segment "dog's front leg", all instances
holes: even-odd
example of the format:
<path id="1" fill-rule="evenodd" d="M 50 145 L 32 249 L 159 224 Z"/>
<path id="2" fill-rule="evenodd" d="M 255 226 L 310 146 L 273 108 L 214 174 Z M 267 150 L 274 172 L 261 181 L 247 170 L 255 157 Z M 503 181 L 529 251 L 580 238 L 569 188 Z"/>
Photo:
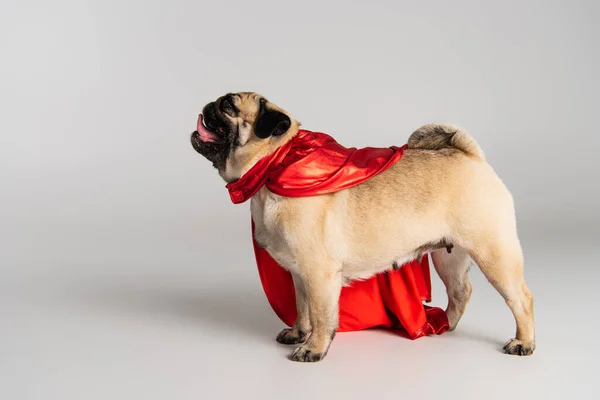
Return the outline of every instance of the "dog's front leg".
<path id="1" fill-rule="evenodd" d="M 292 327 L 284 329 L 278 335 L 276 340 L 280 343 L 289 345 L 294 344 L 303 343 L 311 329 L 309 314 L 308 300 L 303 280 L 296 273 L 292 273 L 292 276 L 295 289 L 296 305 L 298 316 Z"/>
<path id="2" fill-rule="evenodd" d="M 307 362 L 314 362 L 319 361 L 325 357 L 338 327 L 339 317 L 339 298 L 342 285 L 342 278 L 341 269 L 332 269 L 331 265 L 320 268 L 313 265 L 303 275 L 302 279 L 308 305 L 309 316 L 312 332 L 307 342 L 292 353 L 291 357 L 292 361 Z"/>

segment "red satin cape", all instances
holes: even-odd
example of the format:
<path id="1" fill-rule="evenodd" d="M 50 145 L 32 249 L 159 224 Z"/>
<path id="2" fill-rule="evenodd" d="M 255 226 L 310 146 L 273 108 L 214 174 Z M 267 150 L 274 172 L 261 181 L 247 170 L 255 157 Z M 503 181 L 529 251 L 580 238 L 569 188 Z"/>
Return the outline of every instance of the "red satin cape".
<path id="1" fill-rule="evenodd" d="M 300 130 L 297 135 L 271 155 L 262 159 L 236 182 L 226 185 L 233 203 L 237 204 L 247 201 L 264 185 L 273 193 L 287 197 L 315 196 L 334 192 L 354 186 L 387 169 L 401 158 L 406 146 L 381 148 L 345 148 L 328 135 L 323 133 Z M 415 260 L 402 266 L 398 269 L 378 274 L 364 281 L 354 281 L 348 286 L 342 288 L 339 303 L 339 323 L 338 332 L 362 330 L 372 328 L 385 328 L 405 331 L 412 340 L 430 334 L 440 334 L 448 330 L 449 326 L 445 312 L 441 308 L 427 306 L 422 303 L 431 301 L 431 284 L 428 257 L 424 257 L 421 262 Z M 259 246 L 254 237 L 254 223 L 252 222 L 253 244 L 260 280 L 269 303 L 276 314 L 286 325 L 291 326 L 297 317 L 294 286 L 291 274 L 280 266 L 267 251 Z"/>

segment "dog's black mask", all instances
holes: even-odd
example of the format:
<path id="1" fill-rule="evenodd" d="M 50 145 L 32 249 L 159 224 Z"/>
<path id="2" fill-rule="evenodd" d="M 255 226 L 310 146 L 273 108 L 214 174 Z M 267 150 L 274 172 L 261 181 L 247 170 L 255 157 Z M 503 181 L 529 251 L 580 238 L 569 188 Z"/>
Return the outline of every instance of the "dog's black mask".
<path id="1" fill-rule="evenodd" d="M 191 144 L 196 151 L 212 162 L 213 166 L 218 169 L 223 169 L 228 156 L 237 144 L 238 132 L 237 126 L 230 121 L 225 114 L 234 117 L 238 111 L 234 105 L 230 95 L 228 95 L 206 105 L 202 112 L 202 120 L 203 126 L 204 134 L 199 133 L 198 130 L 194 131 L 191 136 Z M 206 131 L 212 135 L 207 140 Z"/>

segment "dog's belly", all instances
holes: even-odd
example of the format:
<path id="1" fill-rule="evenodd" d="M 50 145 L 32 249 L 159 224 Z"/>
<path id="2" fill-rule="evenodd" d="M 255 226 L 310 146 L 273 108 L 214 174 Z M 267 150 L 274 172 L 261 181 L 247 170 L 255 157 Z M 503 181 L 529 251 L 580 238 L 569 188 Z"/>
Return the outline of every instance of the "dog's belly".
<path id="1" fill-rule="evenodd" d="M 299 273 L 299 266 L 295 259 L 292 250 L 281 233 L 274 227 L 266 224 L 261 212 L 257 212 L 252 214 L 255 224 L 255 238 L 258 244 L 263 248 L 285 269 L 293 273 Z M 414 253 L 390 256 L 383 254 L 374 254 L 368 259 L 346 259 L 342 264 L 342 276 L 344 280 L 344 284 L 349 284 L 351 281 L 367 279 L 378 273 L 392 269 L 395 261 L 399 267 L 400 266 L 414 259 Z"/>
<path id="2" fill-rule="evenodd" d="M 376 274 L 393 269 L 394 262 L 398 266 L 400 266 L 411 261 L 415 258 L 414 253 L 396 256 L 392 257 L 382 258 L 377 257 L 370 260 L 348 260 L 343 266 L 343 275 L 346 280 L 362 280 L 367 279 Z"/>

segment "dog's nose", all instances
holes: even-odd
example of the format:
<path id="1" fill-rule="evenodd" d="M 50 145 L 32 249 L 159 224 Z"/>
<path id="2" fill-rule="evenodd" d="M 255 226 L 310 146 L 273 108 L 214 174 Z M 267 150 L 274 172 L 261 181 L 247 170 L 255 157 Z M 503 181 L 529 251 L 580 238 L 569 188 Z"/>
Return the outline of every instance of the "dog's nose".
<path id="1" fill-rule="evenodd" d="M 211 115 L 209 116 L 214 116 L 215 114 L 215 102 L 211 102 L 207 104 L 206 104 L 202 111 L 202 114 L 206 116 Z"/>

